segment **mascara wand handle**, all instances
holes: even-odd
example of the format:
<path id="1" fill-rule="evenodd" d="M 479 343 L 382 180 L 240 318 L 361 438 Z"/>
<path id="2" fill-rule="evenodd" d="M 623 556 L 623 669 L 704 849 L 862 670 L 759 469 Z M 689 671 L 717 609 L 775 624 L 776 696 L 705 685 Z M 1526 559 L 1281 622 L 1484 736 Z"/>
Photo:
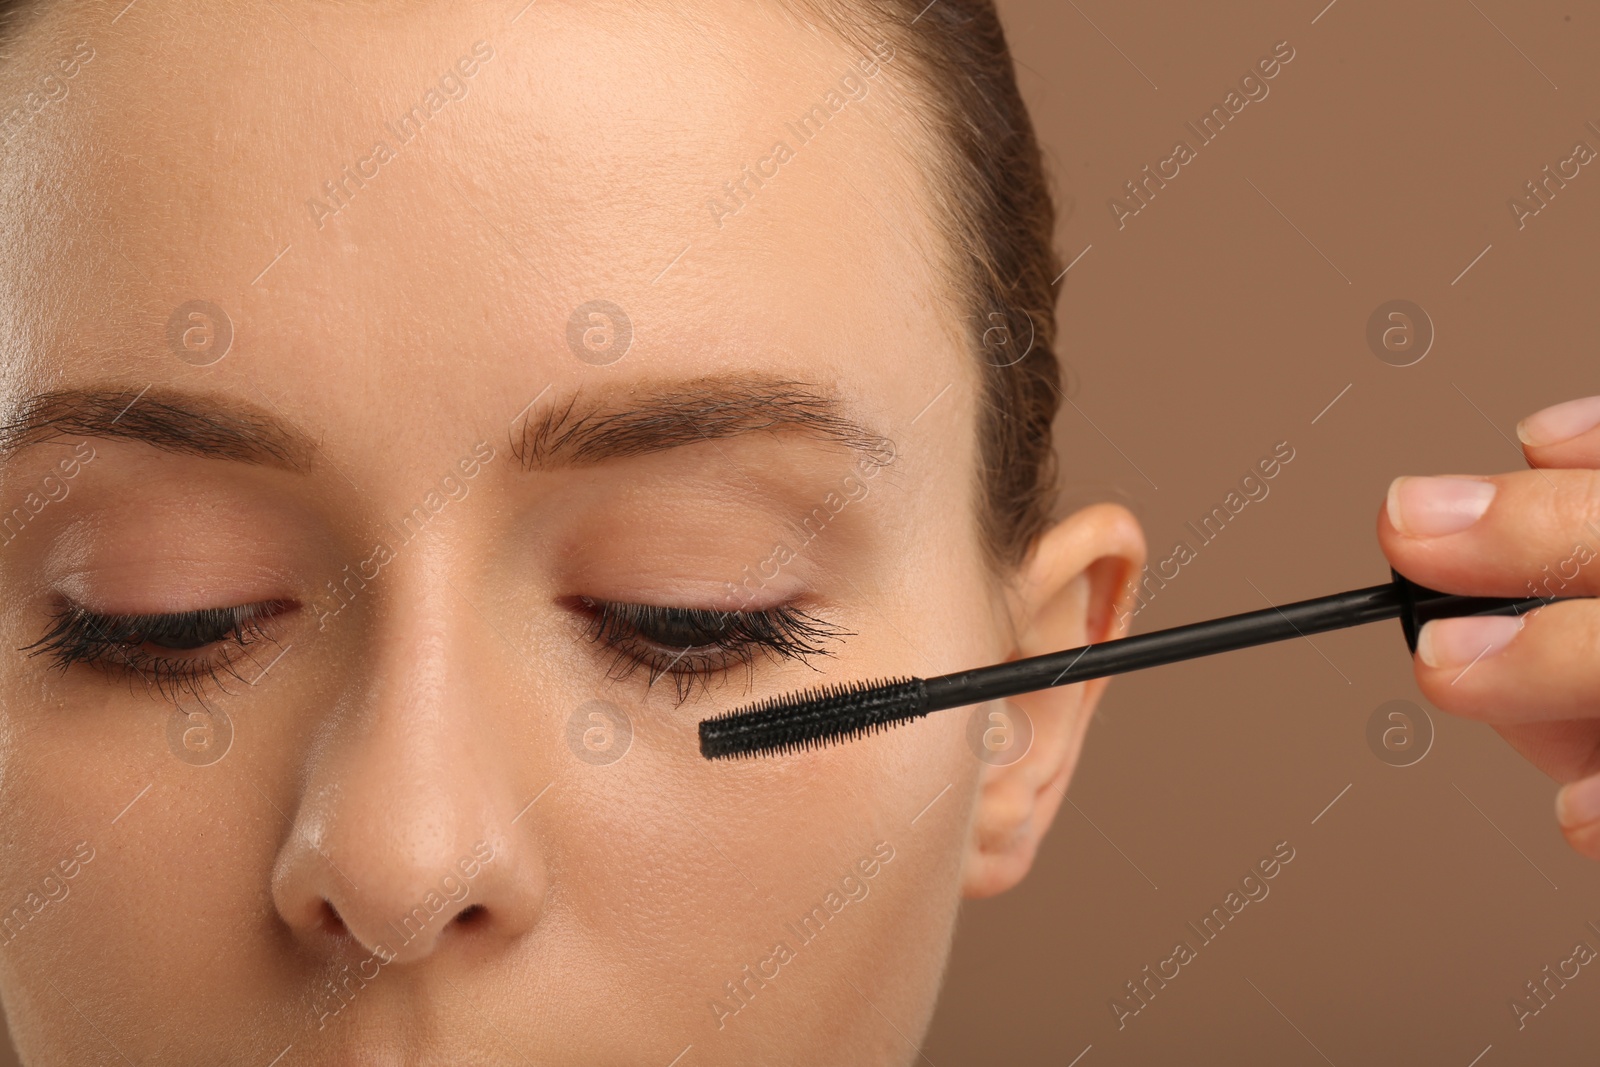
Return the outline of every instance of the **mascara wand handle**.
<path id="1" fill-rule="evenodd" d="M 1391 569 L 1393 580 L 1389 583 L 1037 656 L 987 667 L 925 679 L 928 711 L 964 706 L 1092 679 L 1391 618 L 1400 617 L 1409 649 L 1414 653 L 1417 633 L 1425 622 L 1439 617 L 1480 614 L 1520 614 L 1562 598 L 1483 598 L 1443 593 L 1412 582 Z"/>
<path id="2" fill-rule="evenodd" d="M 1550 602 L 1576 598 L 1568 597 L 1495 598 L 1448 594 L 1414 583 L 1391 568 L 1394 587 L 1401 601 L 1399 616 L 1409 651 L 1415 654 L 1418 634 L 1423 624 L 1437 618 L 1473 615 L 1520 615 Z"/>

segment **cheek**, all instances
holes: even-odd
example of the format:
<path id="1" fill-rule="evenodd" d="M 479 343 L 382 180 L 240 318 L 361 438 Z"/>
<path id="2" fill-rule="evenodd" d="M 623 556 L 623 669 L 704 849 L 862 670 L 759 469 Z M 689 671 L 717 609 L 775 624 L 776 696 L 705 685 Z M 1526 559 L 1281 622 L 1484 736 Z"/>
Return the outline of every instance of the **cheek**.
<path id="1" fill-rule="evenodd" d="M 541 848 L 553 861 L 554 888 L 601 958 L 626 972 L 628 986 L 665 1000 L 720 1041 L 776 1040 L 789 1027 L 815 1031 L 823 1008 L 845 984 L 841 974 L 877 990 L 904 1015 L 880 1003 L 895 1018 L 919 1017 L 932 1005 L 959 899 L 962 848 L 979 765 L 966 747 L 963 711 L 951 710 L 859 742 L 782 757 L 729 762 L 681 759 L 702 714 L 691 701 L 672 719 L 635 717 L 635 734 L 628 755 L 594 773 L 570 776 L 539 807 Z M 720 1030 L 707 1004 L 713 997 L 737 1008 L 725 990 L 748 966 L 769 983 Z M 832 892 L 843 905 L 808 943 L 801 921 Z M 861 1004 L 839 1002 L 839 1029 L 850 1031 Z M 850 900 L 841 883 L 852 875 L 869 890 L 862 900 Z M 768 963 L 780 942 L 796 954 L 793 963 Z M 857 866 L 865 858 L 879 859 L 878 874 L 865 879 Z M 894 850 L 887 863 L 873 850 L 882 842 Z"/>
<path id="2" fill-rule="evenodd" d="M 69 892 L 35 914 L 9 942 L 0 931 L 0 977 L 12 1025 L 39 1045 L 38 1062 L 60 1062 L 61 1049 L 79 1049 L 79 1022 L 44 978 L 72 975 L 71 995 L 82 1004 L 119 1005 L 143 1018 L 213 1020 L 235 1017 L 242 1002 L 272 991 L 271 942 L 261 937 L 263 897 L 284 823 L 249 783 L 271 783 L 281 772 L 260 760 L 276 743 L 252 734 L 248 716 L 234 716 L 234 747 L 217 766 L 192 766 L 174 757 L 167 740 L 171 706 L 154 700 L 131 701 L 126 688 L 107 684 L 96 675 L 62 689 L 60 701 L 40 699 L 38 683 L 11 662 L 0 676 L 0 692 L 8 693 L 0 725 L 0 822 L 11 829 L 0 857 L 0 919 L 25 902 L 53 870 Z M 150 1047 L 123 1028 L 115 1040 L 137 1062 L 154 1062 L 171 1034 L 158 1027 L 146 1030 Z M 71 879 L 61 877 L 58 865 L 83 840 L 94 852 Z"/>
<path id="3" fill-rule="evenodd" d="M 140 725 L 88 700 L 81 704 L 43 700 L 36 681 L 22 676 L 17 666 L 23 657 L 7 657 L 0 688 L 7 696 L 0 718 L 0 823 L 8 828 L 0 858 L 0 921 L 25 902 L 30 893 L 45 899 L 44 878 L 54 875 L 68 893 L 16 929 L 0 930 L 0 966 L 10 980 L 16 959 L 40 955 L 92 959 L 94 938 L 83 934 L 82 925 L 95 925 L 97 903 L 90 889 L 107 868 L 102 847 L 109 845 L 121 824 L 111 820 L 153 780 L 156 721 Z M 95 857 L 70 880 L 60 876 L 59 864 L 80 840 L 95 848 Z"/>

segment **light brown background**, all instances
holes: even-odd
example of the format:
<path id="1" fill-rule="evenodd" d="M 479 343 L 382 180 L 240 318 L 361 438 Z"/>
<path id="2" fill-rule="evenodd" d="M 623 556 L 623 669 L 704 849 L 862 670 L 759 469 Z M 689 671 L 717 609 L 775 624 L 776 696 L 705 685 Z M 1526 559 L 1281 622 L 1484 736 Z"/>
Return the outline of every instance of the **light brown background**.
<path id="1" fill-rule="evenodd" d="M 1598 149 L 1600 11 L 1592 5 L 1474 0 L 1249 2 L 1196 5 L 1070 0 L 1002 0 L 1023 89 L 1048 148 L 1059 194 L 1077 203 L 1058 231 L 1064 262 L 1092 245 L 1065 278 L 1062 352 L 1079 387 L 1058 422 L 1070 506 L 1103 497 L 1125 499 L 1141 517 L 1157 560 L 1278 441 L 1289 440 L 1297 458 L 1137 616 L 1137 632 L 1381 582 L 1388 574 L 1373 528 L 1394 475 L 1522 469 L 1514 422 L 1549 402 L 1600 392 L 1593 320 L 1600 161 L 1588 166 L 1519 232 L 1506 201 L 1581 139 Z M 1062 811 L 1029 878 L 1015 893 L 967 906 L 925 1060 L 934 1064 L 1104 1064 L 1445 1065 L 1491 1067 L 1600 1063 L 1600 972 L 1587 968 L 1519 1033 L 1508 1000 L 1582 938 L 1600 949 L 1600 868 L 1569 852 L 1552 817 L 1554 786 L 1485 727 L 1430 711 L 1438 736 L 1422 762 L 1400 770 L 1377 760 L 1364 739 L 1370 713 L 1391 698 L 1420 703 L 1398 623 L 1383 623 L 1130 675 L 1113 682 Z M 1297 55 L 1229 127 L 1119 232 L 1105 203 L 1147 163 L 1155 163 L 1275 43 L 1287 38 Z M 1147 963 L 1154 965 L 1278 841 L 1288 839 L 1297 856 L 1235 921 L 1119 1032 L 1107 1001 Z M 1364 340 L 1368 315 L 1395 297 L 1417 301 L 1432 317 L 1438 338 L 1422 362 L 1400 369 L 1378 361 Z"/>
<path id="2" fill-rule="evenodd" d="M 1493 472 L 1523 465 L 1510 436 L 1515 420 L 1547 403 L 1600 391 L 1591 339 L 1600 164 L 1591 165 L 1519 232 L 1506 201 L 1581 138 L 1600 148 L 1585 120 L 1600 119 L 1600 11 L 1572 3 L 1453 0 L 1170 3 L 1095 0 L 1002 0 L 1024 90 L 1047 148 L 1065 215 L 1058 234 L 1065 262 L 1085 251 L 1065 280 L 1061 349 L 1076 388 L 1058 423 L 1070 506 L 1121 498 L 1141 515 L 1157 560 L 1283 439 L 1297 457 L 1137 618 L 1137 632 L 1375 583 L 1388 576 L 1372 530 L 1388 481 L 1400 473 Z M 1555 786 L 1483 727 L 1432 712 L 1437 740 L 1420 764 L 1396 770 L 1366 745 L 1367 718 L 1389 699 L 1420 701 L 1397 624 L 1387 623 L 1130 675 L 1113 683 L 1066 803 L 1032 874 L 1018 890 L 964 911 L 944 996 L 921 1060 L 930 1064 L 1438 1064 L 1487 1067 L 1596 1063 L 1600 968 L 1587 968 L 1519 1033 L 1508 1000 L 1582 938 L 1600 947 L 1600 868 L 1568 852 L 1551 814 Z M 1297 53 L 1254 103 L 1119 232 L 1105 202 L 1176 140 L 1280 40 Z M 1230 927 L 1119 1032 L 1107 1001 L 1178 940 L 1282 839 L 1297 855 Z M 1413 299 L 1430 313 L 1438 335 L 1426 359 L 1405 369 L 1380 363 L 1364 341 L 1368 315 L 1390 298 Z"/>

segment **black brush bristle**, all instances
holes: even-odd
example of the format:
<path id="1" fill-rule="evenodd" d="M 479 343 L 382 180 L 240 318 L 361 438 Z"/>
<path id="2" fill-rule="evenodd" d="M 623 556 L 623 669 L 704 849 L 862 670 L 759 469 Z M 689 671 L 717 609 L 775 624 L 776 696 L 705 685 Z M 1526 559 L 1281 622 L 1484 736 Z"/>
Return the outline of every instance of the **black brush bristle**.
<path id="1" fill-rule="evenodd" d="M 895 678 L 890 680 L 829 685 L 767 700 L 701 721 L 699 727 L 701 753 L 707 759 L 790 753 L 860 736 L 927 714 L 927 693 L 922 678 Z"/>

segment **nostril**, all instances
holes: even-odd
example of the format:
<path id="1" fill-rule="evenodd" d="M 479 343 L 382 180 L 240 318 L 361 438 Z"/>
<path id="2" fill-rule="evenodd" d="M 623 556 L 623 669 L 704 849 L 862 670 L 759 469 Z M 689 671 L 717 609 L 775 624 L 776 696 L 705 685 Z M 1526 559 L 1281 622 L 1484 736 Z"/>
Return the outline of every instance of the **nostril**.
<path id="1" fill-rule="evenodd" d="M 336 937 L 350 937 L 354 936 L 331 901 L 324 898 L 320 904 L 320 914 L 318 918 L 318 927 L 326 934 Z M 467 928 L 471 928 L 486 923 L 489 918 L 487 909 L 482 904 L 473 904 L 459 912 L 452 923 Z"/>
<path id="2" fill-rule="evenodd" d="M 323 930 L 332 935 L 348 935 L 348 930 L 337 910 L 332 903 L 324 898 L 322 902 L 320 925 Z"/>

